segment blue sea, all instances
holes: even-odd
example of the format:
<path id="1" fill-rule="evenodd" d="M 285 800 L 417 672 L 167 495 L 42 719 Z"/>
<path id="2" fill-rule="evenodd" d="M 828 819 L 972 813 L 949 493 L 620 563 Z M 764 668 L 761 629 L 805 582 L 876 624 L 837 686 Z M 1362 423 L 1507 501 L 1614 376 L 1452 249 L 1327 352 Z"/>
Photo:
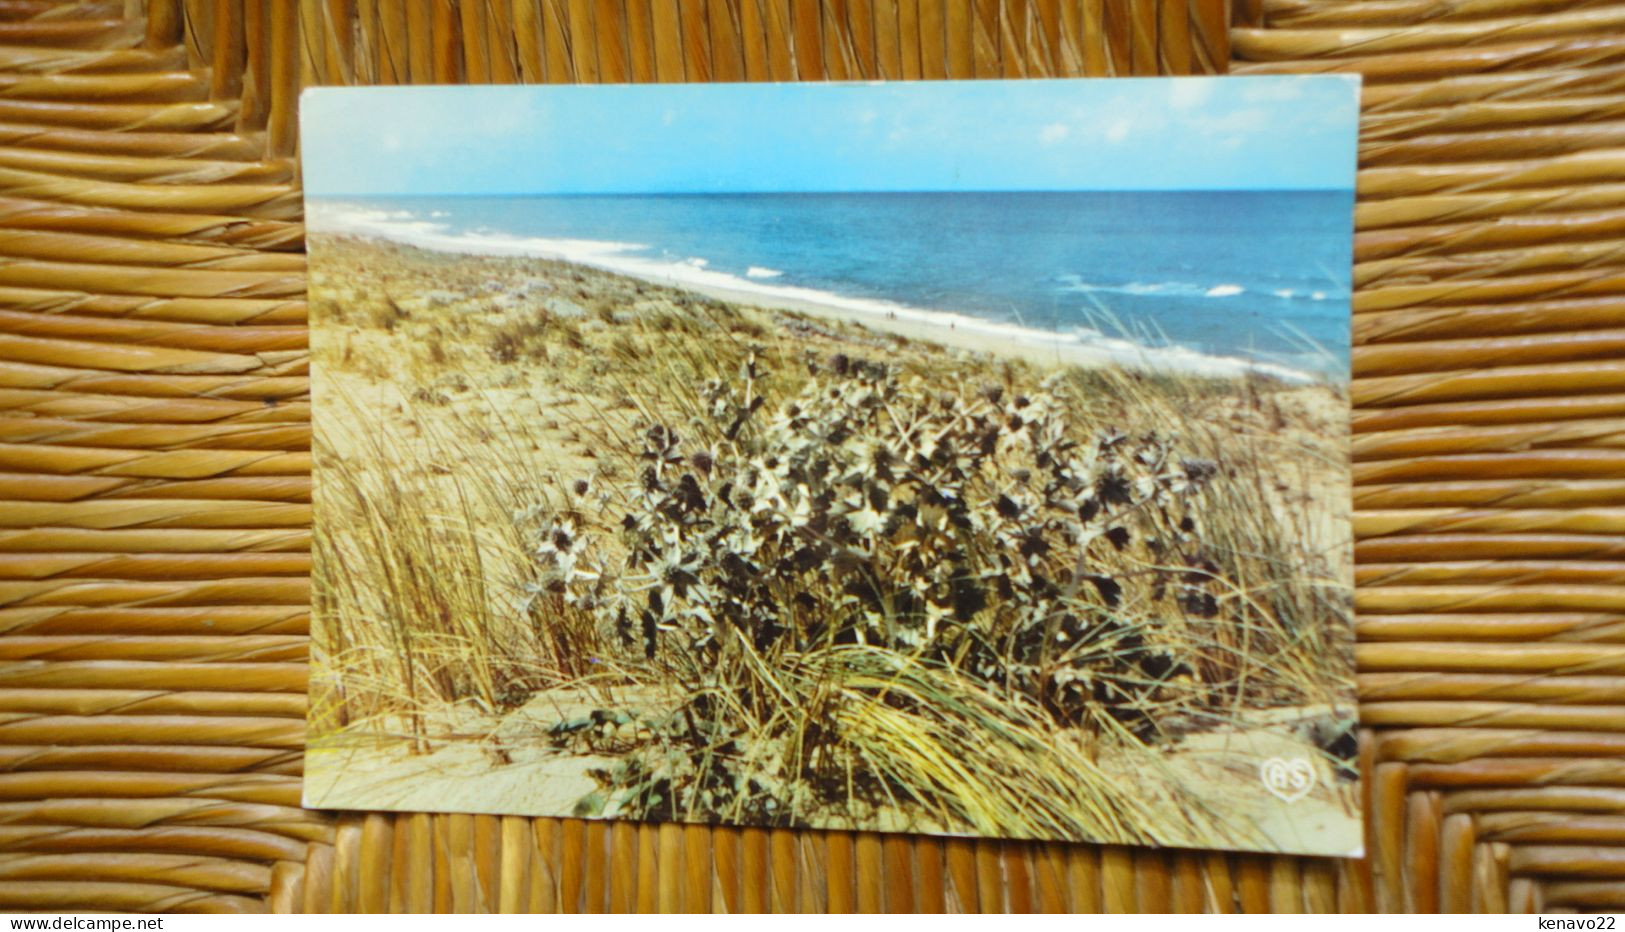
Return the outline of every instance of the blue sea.
<path id="1" fill-rule="evenodd" d="M 985 323 L 1036 338 L 1121 345 L 1123 339 L 1185 359 L 1198 355 L 1343 379 L 1348 373 L 1353 194 L 1349 192 L 1245 192 L 910 193 L 354 198 L 311 201 L 311 228 L 382 235 L 433 248 L 565 258 L 652 279 L 814 300 L 881 313 Z"/>

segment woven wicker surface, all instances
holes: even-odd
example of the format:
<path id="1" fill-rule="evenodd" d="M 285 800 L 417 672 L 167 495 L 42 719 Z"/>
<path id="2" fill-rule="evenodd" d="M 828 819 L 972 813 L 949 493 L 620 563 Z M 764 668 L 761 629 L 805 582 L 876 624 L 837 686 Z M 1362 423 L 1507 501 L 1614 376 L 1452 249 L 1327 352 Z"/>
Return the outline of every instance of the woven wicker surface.
<path id="1" fill-rule="evenodd" d="M 1625 907 L 1625 260 L 1625 4 L 1568 0 L 1243 0 L 1233 12 L 1216 0 L 302 0 L 2 1 L 0 33 L 0 908 L 105 908 L 146 910 L 633 909 L 1515 910 Z M 312 813 L 298 808 L 304 706 L 310 485 L 300 202 L 293 163 L 296 90 L 311 83 L 797 79 L 1139 74 L 1226 70 L 1238 73 L 1360 71 L 1367 76 L 1356 250 L 1354 432 L 1360 675 L 1371 856 L 1355 861 L 528 818 Z"/>

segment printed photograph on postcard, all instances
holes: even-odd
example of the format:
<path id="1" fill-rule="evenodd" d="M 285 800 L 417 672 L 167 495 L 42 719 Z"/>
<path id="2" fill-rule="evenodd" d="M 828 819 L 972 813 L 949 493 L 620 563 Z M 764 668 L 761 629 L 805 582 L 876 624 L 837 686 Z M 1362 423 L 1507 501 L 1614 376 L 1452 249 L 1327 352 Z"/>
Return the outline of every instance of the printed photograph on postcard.
<path id="1" fill-rule="evenodd" d="M 839 84 L 318 88 L 303 97 L 314 425 L 313 653 L 304 800 L 310 807 L 483 813 L 862 830 L 1352 856 L 1362 851 L 1353 650 L 1349 411 L 1351 251 L 1359 82 L 1346 75 Z"/>

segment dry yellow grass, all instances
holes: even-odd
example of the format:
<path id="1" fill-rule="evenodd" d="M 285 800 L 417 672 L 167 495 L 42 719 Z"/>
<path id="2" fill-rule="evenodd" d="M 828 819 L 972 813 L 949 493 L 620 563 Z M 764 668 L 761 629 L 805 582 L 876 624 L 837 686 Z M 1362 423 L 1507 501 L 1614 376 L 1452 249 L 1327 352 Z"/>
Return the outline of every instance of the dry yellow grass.
<path id="1" fill-rule="evenodd" d="M 1216 775 L 1195 760 L 1193 735 L 1233 733 L 1244 761 L 1263 735 L 1320 760 L 1322 803 L 1337 806 L 1352 706 L 1345 402 L 1331 386 L 1052 367 L 954 350 L 804 313 L 745 307 L 554 262 L 445 255 L 360 240 L 318 238 L 312 266 L 318 483 L 312 747 L 405 746 L 432 758 L 448 741 L 485 741 L 496 768 L 527 742 L 586 759 L 614 759 L 572 814 L 1274 848 L 1280 832 L 1200 788 Z M 1106 495 L 1088 550 L 1035 552 L 1012 566 L 1014 590 L 995 567 L 1007 546 L 965 535 L 971 555 L 904 530 L 866 538 L 861 576 L 916 580 L 917 604 L 902 589 L 854 590 L 846 556 L 797 576 L 791 553 L 764 539 L 751 558 L 786 581 L 718 597 L 725 618 L 713 617 L 688 587 L 736 587 L 724 550 L 658 555 L 657 538 L 727 525 L 727 504 L 680 522 L 652 490 L 685 487 L 721 503 L 728 468 L 750 473 L 819 431 L 879 431 L 904 447 L 930 424 L 955 465 L 949 496 L 985 502 L 987 535 L 1063 535 L 1054 516 L 1079 507 L 1035 479 L 1070 445 L 1102 471 L 1085 497 Z M 524 737 L 500 726 L 505 717 L 563 691 L 578 711 Z M 852 418 L 847 408 L 878 391 L 915 427 L 897 433 Z M 928 509 L 931 490 L 897 484 L 887 515 Z M 1358 847 L 1357 822 L 1328 829 L 1327 852 Z M 1002 432 L 998 457 L 969 456 L 976 430 Z M 982 573 L 988 596 L 964 596 L 968 569 L 934 570 L 955 560 Z M 1075 581 L 1023 610 L 1047 584 L 1024 573 Z M 1257 796 L 1256 774 L 1216 778 Z M 1018 431 L 1004 419 L 1050 406 Z"/>

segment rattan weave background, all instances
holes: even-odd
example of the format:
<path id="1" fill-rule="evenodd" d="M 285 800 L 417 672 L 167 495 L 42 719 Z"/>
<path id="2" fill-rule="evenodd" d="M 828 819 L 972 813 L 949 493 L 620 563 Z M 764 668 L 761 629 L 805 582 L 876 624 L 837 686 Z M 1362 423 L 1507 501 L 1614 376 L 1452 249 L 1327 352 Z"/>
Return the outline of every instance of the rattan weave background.
<path id="1" fill-rule="evenodd" d="M 1241 0 L 963 0 L 0 0 L 0 908 L 195 910 L 564 909 L 987 909 L 1504 910 L 1625 907 L 1625 2 L 1578 0 Z M 519 818 L 316 814 L 298 809 L 307 613 L 309 462 L 300 202 L 294 163 L 296 90 L 310 83 L 911 78 L 1181 73 L 1358 70 L 1367 76 L 1358 216 L 1354 411 L 1361 675 L 1372 855 L 1364 862 Z"/>

